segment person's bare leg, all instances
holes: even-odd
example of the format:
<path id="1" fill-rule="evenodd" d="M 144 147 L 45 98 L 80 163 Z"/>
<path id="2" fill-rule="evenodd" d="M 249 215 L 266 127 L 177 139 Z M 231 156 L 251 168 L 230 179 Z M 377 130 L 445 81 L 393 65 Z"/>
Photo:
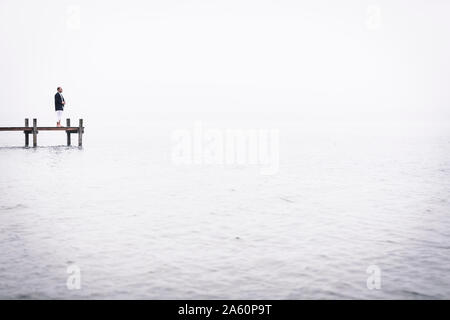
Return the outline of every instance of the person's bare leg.
<path id="1" fill-rule="evenodd" d="M 61 127 L 60 121 L 57 122 L 57 127 Z"/>

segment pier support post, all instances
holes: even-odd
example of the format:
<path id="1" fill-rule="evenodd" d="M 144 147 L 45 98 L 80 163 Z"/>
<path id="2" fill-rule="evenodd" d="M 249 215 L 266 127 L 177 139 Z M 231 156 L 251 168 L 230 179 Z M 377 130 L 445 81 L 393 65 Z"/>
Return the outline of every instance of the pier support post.
<path id="1" fill-rule="evenodd" d="M 71 133 L 68 131 L 66 131 L 67 137 L 67 146 L 71 146 Z M 66 125 L 69 129 L 70 125 L 70 119 L 66 119 Z"/>
<path id="2" fill-rule="evenodd" d="M 33 120 L 33 127 L 32 131 L 33 137 L 33 147 L 37 147 L 37 120 L 35 117 Z"/>
<path id="3" fill-rule="evenodd" d="M 29 133 L 28 131 L 24 131 L 25 137 L 25 147 L 28 147 L 29 145 Z M 29 125 L 29 120 L 27 117 L 25 120 L 25 127 L 27 127 L 28 129 Z"/>
<path id="4" fill-rule="evenodd" d="M 78 137 L 78 146 L 80 147 L 82 146 L 82 142 L 83 126 L 83 119 L 79 119 Z"/>

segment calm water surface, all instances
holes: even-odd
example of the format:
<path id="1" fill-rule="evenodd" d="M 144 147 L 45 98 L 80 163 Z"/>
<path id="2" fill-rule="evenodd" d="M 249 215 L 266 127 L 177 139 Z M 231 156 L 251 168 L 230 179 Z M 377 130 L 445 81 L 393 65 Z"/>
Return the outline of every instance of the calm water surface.
<path id="1" fill-rule="evenodd" d="M 176 166 L 172 163 L 170 134 L 173 129 L 193 127 L 191 121 L 184 124 L 167 122 L 144 129 L 129 127 L 124 135 L 109 130 L 97 130 L 87 122 L 84 149 L 61 146 L 65 139 L 64 135 L 41 132 L 38 141 L 42 146 L 35 149 L 21 148 L 23 137 L 18 133 L 2 133 L 0 139 L 0 298 L 103 298 L 200 299 L 204 298 L 257 299 L 335 299 L 368 298 L 385 299 L 450 298 L 450 140 L 446 134 L 423 135 L 418 131 L 387 134 L 374 130 L 339 130 L 320 133 L 278 123 L 260 126 L 278 128 L 280 132 L 280 167 L 277 175 L 263 176 L 255 166 L 219 165 Z M 373 264 L 381 269 L 381 290 L 368 290 L 366 269 Z M 77 266 L 81 272 L 81 290 L 67 290 L 68 266 Z"/>

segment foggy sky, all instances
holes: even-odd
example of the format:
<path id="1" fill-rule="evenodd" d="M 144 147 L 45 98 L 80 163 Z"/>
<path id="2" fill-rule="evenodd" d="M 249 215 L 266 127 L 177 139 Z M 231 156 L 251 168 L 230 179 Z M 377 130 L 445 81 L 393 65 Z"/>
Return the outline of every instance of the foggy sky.
<path id="1" fill-rule="evenodd" d="M 19 125 L 25 117 L 38 117 L 53 122 L 53 97 L 57 86 L 64 86 L 68 112 L 76 117 L 118 119 L 130 114 L 146 116 L 154 112 L 232 111 L 261 112 L 294 112 L 306 117 L 311 116 L 340 119 L 359 119 L 363 118 L 447 121 L 449 116 L 450 54 L 449 1 L 355 1 L 234 0 L 106 1 L 34 1 L 0 0 L 0 86 L 0 125 Z"/>

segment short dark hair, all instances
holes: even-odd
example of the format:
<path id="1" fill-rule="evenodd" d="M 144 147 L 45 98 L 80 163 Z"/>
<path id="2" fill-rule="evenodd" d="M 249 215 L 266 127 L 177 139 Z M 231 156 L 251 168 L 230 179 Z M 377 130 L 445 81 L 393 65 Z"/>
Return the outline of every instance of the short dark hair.
<path id="1" fill-rule="evenodd" d="M 61 90 L 61 87 L 57 87 L 57 92 L 60 88 Z"/>

